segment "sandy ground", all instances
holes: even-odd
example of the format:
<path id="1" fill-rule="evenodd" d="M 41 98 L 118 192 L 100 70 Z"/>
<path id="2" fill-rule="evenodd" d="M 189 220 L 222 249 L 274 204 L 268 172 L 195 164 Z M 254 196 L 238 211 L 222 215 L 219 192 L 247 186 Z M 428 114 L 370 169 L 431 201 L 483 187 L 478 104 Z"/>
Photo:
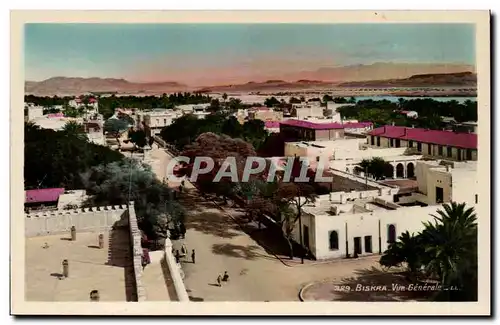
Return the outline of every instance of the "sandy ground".
<path id="1" fill-rule="evenodd" d="M 228 215 L 236 216 L 242 213 L 238 210 L 230 208 L 223 211 L 212 202 L 207 202 L 192 188 L 180 198 L 188 212 L 186 224 L 187 231 L 186 239 L 175 242 L 175 246 L 179 249 L 182 243 L 186 245 L 188 252 L 195 248 L 196 256 L 196 263 L 192 263 L 190 254 L 182 260 L 184 271 L 186 275 L 185 283 L 192 301 L 299 301 L 298 294 L 303 286 L 311 282 L 326 279 L 333 279 L 337 281 L 354 276 L 355 272 L 361 273 L 365 270 L 369 270 L 377 266 L 378 256 L 354 260 L 340 260 L 324 263 L 289 266 L 285 265 L 273 255 L 269 253 L 242 230 L 238 226 Z M 151 156 L 161 160 L 163 164 L 172 158 L 161 149 L 154 149 Z M 227 270 L 231 280 L 218 288 L 216 281 L 218 275 L 222 275 Z M 163 177 L 162 164 L 156 163 L 153 168 L 159 177 Z M 179 186 L 171 183 L 170 186 Z"/>
<path id="2" fill-rule="evenodd" d="M 133 294 L 129 285 L 132 278 L 131 255 L 129 251 L 129 238 L 127 230 L 122 233 L 105 234 L 105 246 L 102 250 L 98 248 L 98 233 L 77 233 L 77 241 L 68 240 L 69 235 L 50 236 L 30 238 L 26 238 L 26 277 L 25 288 L 26 300 L 35 301 L 89 301 L 90 290 L 98 290 L 102 301 L 128 301 Z M 62 262 L 66 258 L 69 263 L 69 277 L 62 279 Z M 42 248 L 46 242 L 49 248 Z"/>

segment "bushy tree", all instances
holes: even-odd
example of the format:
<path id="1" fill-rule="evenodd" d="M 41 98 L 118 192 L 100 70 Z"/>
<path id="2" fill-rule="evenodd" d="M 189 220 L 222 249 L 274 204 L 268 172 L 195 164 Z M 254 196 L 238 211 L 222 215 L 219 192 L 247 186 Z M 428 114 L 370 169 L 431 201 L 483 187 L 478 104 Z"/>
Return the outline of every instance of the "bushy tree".
<path id="1" fill-rule="evenodd" d="M 138 218 L 141 228 L 148 233 L 148 237 L 153 239 L 166 236 L 166 226 L 170 223 L 176 224 L 184 221 L 184 211 L 177 201 L 174 201 L 172 191 L 157 179 L 149 166 L 130 159 L 125 159 L 121 161 L 92 167 L 81 175 L 85 188 L 90 196 L 92 197 L 85 203 L 90 206 L 126 204 L 130 201 L 134 201 L 136 214 Z"/>

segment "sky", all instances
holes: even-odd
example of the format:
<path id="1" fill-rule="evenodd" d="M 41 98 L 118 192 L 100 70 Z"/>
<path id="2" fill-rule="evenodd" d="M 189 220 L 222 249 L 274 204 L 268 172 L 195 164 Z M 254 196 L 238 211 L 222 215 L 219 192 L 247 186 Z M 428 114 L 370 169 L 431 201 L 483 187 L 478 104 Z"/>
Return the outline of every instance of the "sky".
<path id="1" fill-rule="evenodd" d="M 475 65 L 475 27 L 469 24 L 78 24 L 25 24 L 25 80 L 39 81 L 58 76 L 80 77 L 122 78 L 132 81 L 175 81 L 193 85 L 202 85 L 207 83 L 237 81 L 258 81 L 292 72 L 316 70 L 320 68 L 381 62 L 404 63 L 458 63 Z"/>

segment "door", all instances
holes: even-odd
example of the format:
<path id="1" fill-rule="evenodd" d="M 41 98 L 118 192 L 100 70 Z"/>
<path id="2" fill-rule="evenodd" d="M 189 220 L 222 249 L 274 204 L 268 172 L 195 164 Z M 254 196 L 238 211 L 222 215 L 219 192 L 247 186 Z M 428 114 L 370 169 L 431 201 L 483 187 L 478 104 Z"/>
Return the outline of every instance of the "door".
<path id="1" fill-rule="evenodd" d="M 358 255 L 362 253 L 361 241 L 361 237 L 355 237 L 354 240 L 354 250 L 355 254 L 359 254 Z"/>
<path id="2" fill-rule="evenodd" d="M 309 235 L 308 226 L 304 225 L 303 228 L 303 233 L 304 247 L 310 248 L 309 243 Z"/>
<path id="3" fill-rule="evenodd" d="M 442 187 L 436 187 L 436 203 L 443 203 L 444 196 L 443 189 Z"/>
<path id="4" fill-rule="evenodd" d="M 365 241 L 365 253 L 372 253 L 372 236 L 366 236 L 364 237 Z"/>

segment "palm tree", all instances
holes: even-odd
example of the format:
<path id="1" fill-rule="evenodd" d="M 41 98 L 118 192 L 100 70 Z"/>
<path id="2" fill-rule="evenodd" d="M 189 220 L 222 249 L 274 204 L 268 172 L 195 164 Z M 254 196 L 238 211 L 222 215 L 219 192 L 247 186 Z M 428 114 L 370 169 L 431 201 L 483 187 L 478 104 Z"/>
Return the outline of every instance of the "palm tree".
<path id="1" fill-rule="evenodd" d="M 422 241 L 425 246 L 425 252 L 423 260 L 425 266 L 426 272 L 430 275 L 438 278 L 443 286 L 447 287 L 451 287 L 455 286 L 461 289 L 462 294 L 456 293 L 457 296 L 467 295 L 469 299 L 471 295 L 477 295 L 477 218 L 473 207 L 467 208 L 465 203 L 460 203 L 453 202 L 443 205 L 443 210 L 438 210 L 436 215 L 432 215 L 435 219 L 433 223 L 429 222 L 425 223 L 425 229 L 422 233 Z"/>
<path id="2" fill-rule="evenodd" d="M 74 121 L 68 121 L 64 126 L 62 131 L 68 135 L 68 136 L 72 136 L 76 137 L 80 139 L 85 139 L 87 138 L 83 125 L 78 123 Z"/>
<path id="3" fill-rule="evenodd" d="M 421 257 L 423 253 L 423 247 L 421 243 L 421 237 L 418 235 L 414 235 L 407 232 L 402 233 L 396 242 L 391 244 L 380 260 L 380 264 L 386 267 L 391 267 L 398 266 L 405 263 L 408 270 L 411 276 L 416 276 L 421 266 Z"/>

